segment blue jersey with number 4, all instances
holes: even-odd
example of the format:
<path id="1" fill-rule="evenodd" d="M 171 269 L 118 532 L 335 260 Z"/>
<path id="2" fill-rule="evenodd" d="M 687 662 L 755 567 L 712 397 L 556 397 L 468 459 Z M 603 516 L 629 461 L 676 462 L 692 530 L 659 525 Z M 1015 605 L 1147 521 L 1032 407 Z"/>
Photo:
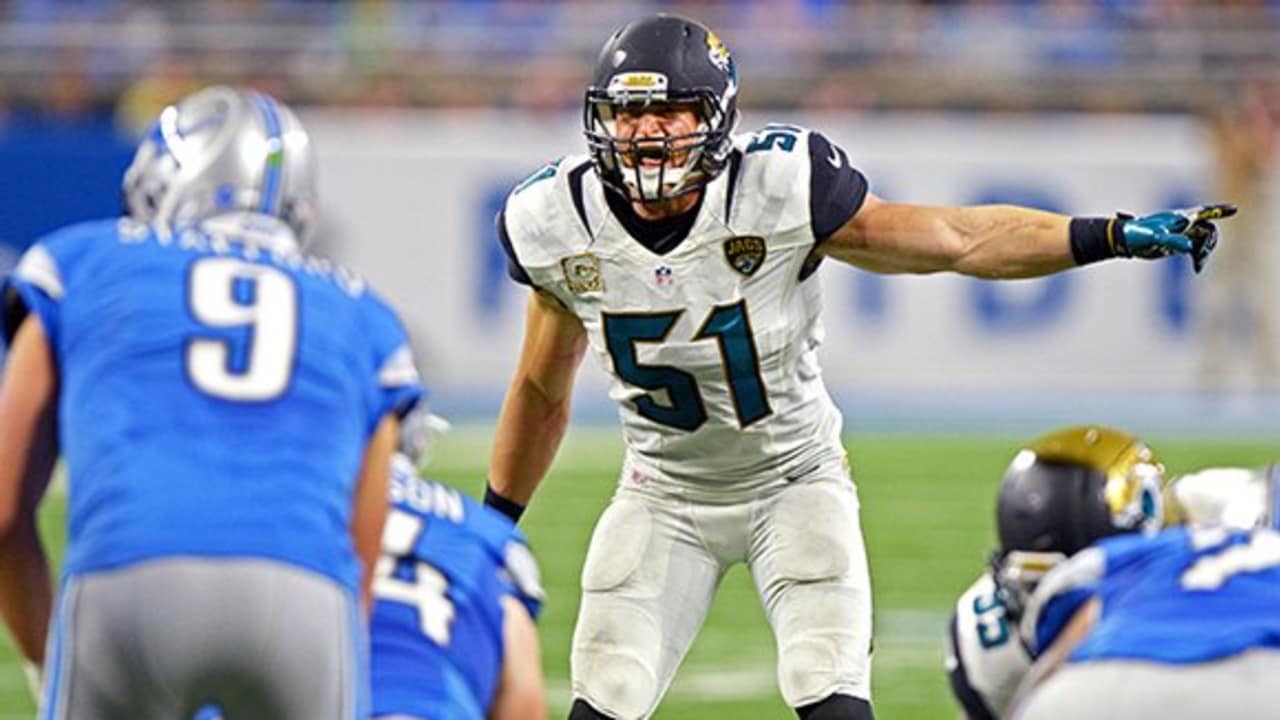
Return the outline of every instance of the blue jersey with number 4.
<path id="1" fill-rule="evenodd" d="M 354 589 L 359 572 L 349 530 L 353 492 L 367 440 L 385 414 L 406 412 L 423 393 L 397 316 L 356 277 L 323 260 L 301 254 L 291 232 L 274 217 L 237 213 L 173 235 L 124 219 L 74 225 L 46 237 L 29 249 L 6 283 L 5 339 L 11 340 L 25 311 L 39 318 L 60 372 L 60 441 L 69 479 L 69 545 L 64 568 L 68 574 L 107 569 L 153 558 L 176 556 L 235 556 L 274 559 L 318 572 Z"/>
<path id="2" fill-rule="evenodd" d="M 392 509 L 384 532 L 383 553 L 374 582 L 375 602 L 371 617 L 373 701 L 375 716 L 403 716 L 436 720 L 481 720 L 487 716 L 495 694 L 504 657 L 502 598 L 509 596 L 519 600 L 535 619 L 543 599 L 536 564 L 519 530 L 505 517 L 444 485 L 418 479 L 409 460 L 397 455 L 391 481 Z"/>
<path id="3" fill-rule="evenodd" d="M 1271 530 L 1235 531 L 1219 528 L 1180 527 L 1164 531 L 1153 538 L 1131 535 L 1108 539 L 1072 558 L 1060 577 L 1065 578 L 1040 614 L 1036 629 L 1037 647 L 1044 648 L 1061 630 L 1074 607 L 1095 596 L 1101 603 L 1101 614 L 1094 628 L 1069 656 L 1070 661 L 1124 658 L 1169 663 L 1209 662 L 1254 648 L 1280 649 L 1280 535 Z"/>

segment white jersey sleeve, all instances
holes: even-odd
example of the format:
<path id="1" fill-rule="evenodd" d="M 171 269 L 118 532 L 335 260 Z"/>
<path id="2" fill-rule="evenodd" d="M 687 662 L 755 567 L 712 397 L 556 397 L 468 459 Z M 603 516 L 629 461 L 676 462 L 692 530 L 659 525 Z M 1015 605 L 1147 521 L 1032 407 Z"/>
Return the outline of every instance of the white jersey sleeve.
<path id="1" fill-rule="evenodd" d="M 1280 478 L 1279 465 L 1267 468 L 1216 467 L 1204 469 L 1178 477 L 1170 485 L 1166 492 L 1175 516 L 1184 523 L 1194 525 L 1214 524 L 1240 529 L 1270 526 L 1275 528 L 1278 484 Z"/>
<path id="2" fill-rule="evenodd" d="M 1008 617 L 990 573 L 985 573 L 959 598 L 949 628 L 946 665 L 953 694 L 971 720 L 1003 717 L 1008 710 L 1020 682 L 1032 664 L 1032 658 L 1019 640 L 1016 624 Z"/>
<path id="3" fill-rule="evenodd" d="M 685 234 L 662 251 L 636 238 L 628 228 L 627 203 L 611 202 L 586 156 L 569 157 L 530 176 L 508 197 L 498 226 L 513 278 L 553 295 L 582 321 L 595 357 L 612 377 L 611 396 L 618 404 L 628 451 L 624 477 L 675 485 L 690 493 L 711 492 L 723 500 L 726 491 L 751 492 L 826 468 L 842 466 L 841 418 L 822 384 L 816 353 L 822 338 L 815 246 L 857 212 L 868 190 L 864 176 L 850 165 L 847 155 L 821 135 L 794 126 L 770 125 L 755 133 L 737 137 L 727 167 L 704 189 Z"/>

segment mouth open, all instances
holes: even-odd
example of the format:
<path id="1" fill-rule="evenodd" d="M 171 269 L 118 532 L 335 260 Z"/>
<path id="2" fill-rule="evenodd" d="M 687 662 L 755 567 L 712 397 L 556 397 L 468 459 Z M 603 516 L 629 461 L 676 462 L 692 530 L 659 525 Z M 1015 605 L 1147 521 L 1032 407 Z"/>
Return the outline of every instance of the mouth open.
<path id="1" fill-rule="evenodd" d="M 637 142 L 629 151 L 622 153 L 623 164 L 628 167 L 639 167 L 645 170 L 658 170 L 664 167 L 677 167 L 683 163 L 685 153 L 680 151 L 668 152 L 662 143 L 649 143 Z"/>

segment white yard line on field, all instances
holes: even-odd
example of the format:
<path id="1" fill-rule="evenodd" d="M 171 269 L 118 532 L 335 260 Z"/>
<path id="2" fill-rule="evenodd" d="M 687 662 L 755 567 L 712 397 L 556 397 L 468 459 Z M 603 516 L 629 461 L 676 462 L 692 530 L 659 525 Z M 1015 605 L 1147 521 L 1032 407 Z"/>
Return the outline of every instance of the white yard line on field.
<path id="1" fill-rule="evenodd" d="M 683 668 L 677 672 L 677 679 L 666 696 L 666 700 L 695 700 L 699 701 L 746 700 L 767 697 L 777 694 L 775 672 L 765 663 L 761 666 L 721 669 L 699 668 Z M 570 685 L 566 678 L 547 682 L 547 695 L 553 710 L 559 713 L 569 709 L 572 697 Z"/>

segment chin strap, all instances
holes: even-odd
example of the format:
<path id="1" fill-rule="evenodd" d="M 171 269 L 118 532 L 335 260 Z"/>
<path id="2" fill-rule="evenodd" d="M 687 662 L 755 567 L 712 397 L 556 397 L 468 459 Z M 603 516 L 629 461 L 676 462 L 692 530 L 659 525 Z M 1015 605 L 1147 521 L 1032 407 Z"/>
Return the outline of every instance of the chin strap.
<path id="1" fill-rule="evenodd" d="M 33 662 L 24 659 L 22 663 L 27 683 L 33 699 L 38 702 L 40 698 L 41 684 L 41 668 Z"/>

